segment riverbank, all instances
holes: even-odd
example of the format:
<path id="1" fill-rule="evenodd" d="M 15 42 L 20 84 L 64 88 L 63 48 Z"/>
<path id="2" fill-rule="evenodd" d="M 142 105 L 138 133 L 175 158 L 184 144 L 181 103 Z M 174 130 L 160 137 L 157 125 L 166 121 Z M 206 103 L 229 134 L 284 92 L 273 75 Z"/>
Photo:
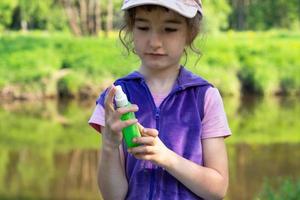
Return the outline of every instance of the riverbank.
<path id="1" fill-rule="evenodd" d="M 0 146 L 3 148 L 13 148 L 11 149 L 30 147 L 42 148 L 48 146 L 55 146 L 59 149 L 65 146 L 76 146 L 76 148 L 86 148 L 88 147 L 97 148 L 99 144 L 98 140 L 99 136 L 87 123 L 95 107 L 95 99 L 86 101 L 74 100 L 43 100 L 33 101 L 15 101 L 0 103 L 0 121 L 5 122 L 1 124 Z M 225 140 L 227 144 L 258 144 L 265 145 L 282 143 L 285 144 L 300 144 L 300 125 L 298 118 L 300 111 L 299 97 L 250 97 L 244 98 L 228 97 L 224 97 L 223 101 L 230 128 L 233 134 L 229 138 Z M 48 134 L 46 130 L 51 130 L 51 136 L 43 137 Z"/>
<path id="2" fill-rule="evenodd" d="M 138 58 L 131 54 L 127 57 L 125 49 L 118 40 L 116 32 L 106 38 L 80 38 L 58 33 L 54 34 L 36 32 L 27 34 L 15 33 L 8 33 L 0 35 L 0 98 L 9 100 L 14 99 L 36 99 L 66 97 L 84 99 L 98 96 L 100 91 L 104 89 L 118 77 L 123 76 L 132 71 L 139 65 Z M 300 95 L 300 61 L 298 57 L 300 53 L 300 33 L 296 33 L 280 31 L 268 32 L 228 32 L 213 36 L 205 35 L 198 38 L 196 46 L 200 48 L 202 55 L 195 67 L 198 57 L 192 53 L 188 56 L 186 66 L 195 73 L 207 79 L 220 89 L 222 94 L 236 96 L 243 94 L 268 95 L 287 95 L 291 96 Z"/>

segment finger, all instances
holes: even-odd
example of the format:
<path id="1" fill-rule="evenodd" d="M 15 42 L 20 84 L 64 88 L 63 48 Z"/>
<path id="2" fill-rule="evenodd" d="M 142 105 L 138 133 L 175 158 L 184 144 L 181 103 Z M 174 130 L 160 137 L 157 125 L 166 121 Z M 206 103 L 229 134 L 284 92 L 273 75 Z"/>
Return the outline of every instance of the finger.
<path id="1" fill-rule="evenodd" d="M 138 106 L 133 104 L 133 105 L 126 107 L 122 107 L 117 109 L 116 111 L 117 111 L 115 115 L 115 118 L 120 118 L 121 116 L 122 115 L 129 112 L 137 112 L 139 108 L 138 107 Z"/>
<path id="2" fill-rule="evenodd" d="M 115 93 L 115 86 L 113 85 L 108 89 L 108 93 L 106 95 L 104 104 L 105 106 L 105 111 L 107 112 L 114 111 L 113 101 Z"/>
<path id="3" fill-rule="evenodd" d="M 115 122 L 115 123 L 111 125 L 111 129 L 116 132 L 122 131 L 122 129 L 129 126 L 137 123 L 139 121 L 136 119 L 131 119 L 123 121 L 119 120 Z"/>
<path id="4" fill-rule="evenodd" d="M 141 134 L 142 136 L 146 136 L 157 137 L 159 133 L 158 132 L 156 129 L 144 128 L 142 133 Z"/>
<path id="5" fill-rule="evenodd" d="M 143 137 L 143 134 L 145 127 L 141 124 L 139 122 L 137 123 L 136 123 L 141 134 Z"/>
<path id="6" fill-rule="evenodd" d="M 152 146 L 155 145 L 155 138 L 151 136 L 149 137 L 138 137 L 133 139 L 133 142 L 136 143 L 144 145 L 148 145 Z"/>
<path id="7" fill-rule="evenodd" d="M 137 147 L 136 147 L 128 149 L 128 152 L 134 154 L 153 154 L 154 152 L 154 147 L 152 146 L 139 146 Z"/>
<path id="8" fill-rule="evenodd" d="M 122 138 L 123 134 L 122 134 L 121 130 L 116 130 L 116 131 L 111 129 L 111 127 L 105 126 L 103 129 L 103 135 L 108 136 L 105 138 L 109 137 L 110 139 L 115 138 Z"/>
<path id="9" fill-rule="evenodd" d="M 144 126 L 142 126 L 138 121 L 137 125 L 140 132 L 140 133 L 144 132 L 144 128 L 145 130 Z"/>

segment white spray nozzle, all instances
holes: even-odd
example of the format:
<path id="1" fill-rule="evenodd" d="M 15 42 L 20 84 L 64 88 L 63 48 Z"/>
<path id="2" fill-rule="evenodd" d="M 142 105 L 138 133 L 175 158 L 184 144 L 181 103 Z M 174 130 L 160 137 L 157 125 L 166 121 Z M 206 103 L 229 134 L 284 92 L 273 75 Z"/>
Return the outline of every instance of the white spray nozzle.
<path id="1" fill-rule="evenodd" d="M 123 107 L 128 105 L 128 100 L 126 95 L 123 91 L 121 86 L 119 85 L 115 87 L 116 91 L 115 95 L 115 99 L 117 107 Z"/>

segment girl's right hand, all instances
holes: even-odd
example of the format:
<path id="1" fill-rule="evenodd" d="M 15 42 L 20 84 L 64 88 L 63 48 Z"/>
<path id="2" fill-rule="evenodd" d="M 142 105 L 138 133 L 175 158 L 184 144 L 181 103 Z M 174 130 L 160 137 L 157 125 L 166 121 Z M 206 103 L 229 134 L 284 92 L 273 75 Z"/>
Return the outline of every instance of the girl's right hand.
<path id="1" fill-rule="evenodd" d="M 113 84 L 108 90 L 108 92 L 105 99 L 105 125 L 103 133 L 103 144 L 104 146 L 108 146 L 112 148 L 118 148 L 122 141 L 123 136 L 122 135 L 122 129 L 130 125 L 137 123 L 139 121 L 136 119 L 132 119 L 124 121 L 120 120 L 121 115 L 122 115 L 129 112 L 134 112 L 138 111 L 138 109 L 137 105 L 132 104 L 131 106 L 119 108 L 115 110 L 114 105 L 115 87 Z"/>

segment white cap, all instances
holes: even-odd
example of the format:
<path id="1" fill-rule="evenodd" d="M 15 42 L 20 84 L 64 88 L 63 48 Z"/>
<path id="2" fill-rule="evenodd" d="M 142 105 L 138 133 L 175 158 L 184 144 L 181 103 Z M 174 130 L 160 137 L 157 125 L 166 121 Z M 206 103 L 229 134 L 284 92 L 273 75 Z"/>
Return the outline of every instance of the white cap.
<path id="1" fill-rule="evenodd" d="M 127 103 L 129 103 L 126 95 L 123 91 L 121 86 L 119 85 L 115 87 L 116 91 L 115 96 L 115 100 L 117 107 L 123 107 L 127 105 L 129 104 Z"/>
<path id="2" fill-rule="evenodd" d="M 202 15 L 203 15 L 202 8 L 201 0 L 124 0 L 123 7 L 122 5 L 122 10 L 126 10 L 135 7 L 145 5 L 157 5 L 168 8 L 178 13 L 183 16 L 188 18 L 192 18 L 196 16 L 197 12 L 198 12 Z"/>

